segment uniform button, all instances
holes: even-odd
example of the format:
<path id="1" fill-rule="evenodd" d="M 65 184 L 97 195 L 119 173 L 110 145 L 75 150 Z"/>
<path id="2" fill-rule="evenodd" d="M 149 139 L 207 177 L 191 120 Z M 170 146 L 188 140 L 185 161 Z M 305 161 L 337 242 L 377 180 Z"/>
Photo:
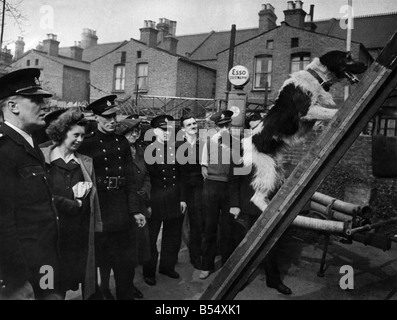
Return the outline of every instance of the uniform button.
<path id="1" fill-rule="evenodd" d="M 174 156 L 174 154 L 171 154 L 171 156 Z"/>
<path id="2" fill-rule="evenodd" d="M 119 170 L 122 170 L 122 167 L 120 165 Z"/>
<path id="3" fill-rule="evenodd" d="M 108 161 L 108 158 L 104 158 L 105 161 Z"/>
<path id="4" fill-rule="evenodd" d="M 103 143 L 103 140 L 100 140 L 100 143 Z"/>
<path id="5" fill-rule="evenodd" d="M 116 137 L 116 142 L 118 142 L 119 141 Z"/>
<path id="6" fill-rule="evenodd" d="M 173 176 L 174 180 L 176 177 L 177 176 Z"/>
<path id="7" fill-rule="evenodd" d="M 165 172 L 165 170 L 161 170 L 164 172 Z"/>
<path id="8" fill-rule="evenodd" d="M 138 171 L 136 172 L 139 174 L 142 172 Z"/>
<path id="9" fill-rule="evenodd" d="M 160 155 L 161 158 L 164 156 Z"/>
<path id="10" fill-rule="evenodd" d="M 103 149 L 103 152 L 106 153 L 106 149 Z"/>
<path id="11" fill-rule="evenodd" d="M 175 186 L 175 184 L 172 185 Z"/>
<path id="12" fill-rule="evenodd" d="M 119 160 L 121 160 L 122 159 L 120 155 Z"/>
<path id="13" fill-rule="evenodd" d="M 107 166 L 105 169 L 105 171 L 108 171 L 109 170 Z"/>
<path id="14" fill-rule="evenodd" d="M 166 186 L 163 187 L 166 188 Z"/>
<path id="15" fill-rule="evenodd" d="M 177 169 L 173 168 L 173 172 L 174 171 Z"/>
<path id="16" fill-rule="evenodd" d="M 61 220 L 59 218 L 59 217 L 56 217 L 57 221 Z"/>
<path id="17" fill-rule="evenodd" d="M 118 148 L 119 151 L 122 149 Z"/>
<path id="18" fill-rule="evenodd" d="M 164 179 L 165 180 L 166 180 L 165 176 Z"/>

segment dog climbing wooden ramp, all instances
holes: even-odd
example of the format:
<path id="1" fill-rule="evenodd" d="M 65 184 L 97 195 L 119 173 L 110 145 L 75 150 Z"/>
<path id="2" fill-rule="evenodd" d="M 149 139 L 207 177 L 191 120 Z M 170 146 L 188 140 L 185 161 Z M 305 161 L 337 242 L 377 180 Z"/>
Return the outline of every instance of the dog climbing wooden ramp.
<path id="1" fill-rule="evenodd" d="M 295 169 L 260 217 L 202 295 L 200 300 L 232 300 L 244 285 L 263 259 L 303 208 L 323 181 L 347 151 L 377 111 L 388 96 L 397 86 L 397 33 L 395 33 L 376 61 L 369 67 L 359 83 L 345 102 L 329 125 L 309 152 Z"/>

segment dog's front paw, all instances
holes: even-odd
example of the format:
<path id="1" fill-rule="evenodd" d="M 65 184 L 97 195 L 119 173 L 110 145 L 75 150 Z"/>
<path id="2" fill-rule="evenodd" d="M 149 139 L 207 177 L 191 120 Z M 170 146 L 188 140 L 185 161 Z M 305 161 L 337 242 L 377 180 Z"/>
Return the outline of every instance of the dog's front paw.
<path id="1" fill-rule="evenodd" d="M 252 202 L 262 211 L 263 211 L 267 208 L 268 204 L 269 201 L 267 200 L 265 195 L 262 193 L 257 193 L 259 192 L 255 193 L 253 197 L 251 198 L 251 202 Z"/>

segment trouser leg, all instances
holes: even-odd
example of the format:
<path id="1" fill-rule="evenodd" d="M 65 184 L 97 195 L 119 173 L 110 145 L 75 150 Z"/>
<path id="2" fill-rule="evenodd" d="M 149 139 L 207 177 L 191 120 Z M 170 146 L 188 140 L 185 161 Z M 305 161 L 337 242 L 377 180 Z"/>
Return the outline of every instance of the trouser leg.
<path id="1" fill-rule="evenodd" d="M 180 217 L 171 219 L 163 221 L 163 229 L 161 250 L 160 257 L 160 264 L 159 268 L 163 270 L 173 271 L 178 260 L 178 255 L 180 250 L 182 238 L 182 231 L 184 215 Z"/>
<path id="2" fill-rule="evenodd" d="M 217 248 L 217 234 L 220 211 L 218 192 L 217 187 L 218 187 L 218 183 L 212 181 L 206 180 L 204 186 L 203 194 L 204 214 L 205 223 L 204 232 L 203 249 L 202 268 L 203 270 L 210 271 L 214 269 L 215 260 Z"/>
<path id="3" fill-rule="evenodd" d="M 151 256 L 148 262 L 145 263 L 143 267 L 143 275 L 146 277 L 155 277 L 158 259 L 157 239 L 161 228 L 162 221 L 157 219 L 152 216 L 148 221 L 149 231 L 149 236 Z"/>

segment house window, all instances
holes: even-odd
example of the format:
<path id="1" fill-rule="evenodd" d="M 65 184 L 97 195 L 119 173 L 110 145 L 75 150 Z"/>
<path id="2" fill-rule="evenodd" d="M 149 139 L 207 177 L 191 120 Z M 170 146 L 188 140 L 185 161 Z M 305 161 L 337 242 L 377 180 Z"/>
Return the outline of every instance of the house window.
<path id="1" fill-rule="evenodd" d="M 266 47 L 267 49 L 272 50 L 274 47 L 274 41 L 272 40 L 267 40 Z"/>
<path id="2" fill-rule="evenodd" d="M 254 75 L 254 90 L 262 90 L 266 88 L 266 83 L 269 90 L 271 88 L 272 74 L 272 56 L 260 56 L 255 58 Z"/>
<path id="3" fill-rule="evenodd" d="M 126 52 L 121 52 L 121 60 L 120 64 L 125 64 L 126 62 Z"/>
<path id="4" fill-rule="evenodd" d="M 35 65 L 38 66 L 39 64 L 39 59 L 35 59 Z"/>
<path id="5" fill-rule="evenodd" d="M 291 48 L 299 47 L 299 38 L 291 38 Z"/>
<path id="6" fill-rule="evenodd" d="M 302 70 L 311 62 L 310 53 L 298 53 L 300 54 L 295 54 L 291 56 L 291 73 L 293 73 L 297 71 Z"/>
<path id="7" fill-rule="evenodd" d="M 137 57 L 138 59 L 142 57 L 142 51 L 137 51 Z"/>
<path id="8" fill-rule="evenodd" d="M 395 118 L 381 118 L 380 120 L 379 133 L 380 135 L 389 136 L 397 136 L 397 125 L 396 127 L 397 119 Z"/>
<path id="9" fill-rule="evenodd" d="M 116 65 L 114 75 L 115 73 L 114 86 L 114 90 L 117 91 L 124 91 L 125 89 L 125 65 Z"/>
<path id="10" fill-rule="evenodd" d="M 27 66 L 30 66 L 30 60 L 27 60 Z"/>
<path id="11" fill-rule="evenodd" d="M 137 64 L 137 77 L 136 81 L 138 88 L 139 91 L 144 90 L 148 90 L 148 64 L 146 63 L 139 63 L 141 64 Z"/>

